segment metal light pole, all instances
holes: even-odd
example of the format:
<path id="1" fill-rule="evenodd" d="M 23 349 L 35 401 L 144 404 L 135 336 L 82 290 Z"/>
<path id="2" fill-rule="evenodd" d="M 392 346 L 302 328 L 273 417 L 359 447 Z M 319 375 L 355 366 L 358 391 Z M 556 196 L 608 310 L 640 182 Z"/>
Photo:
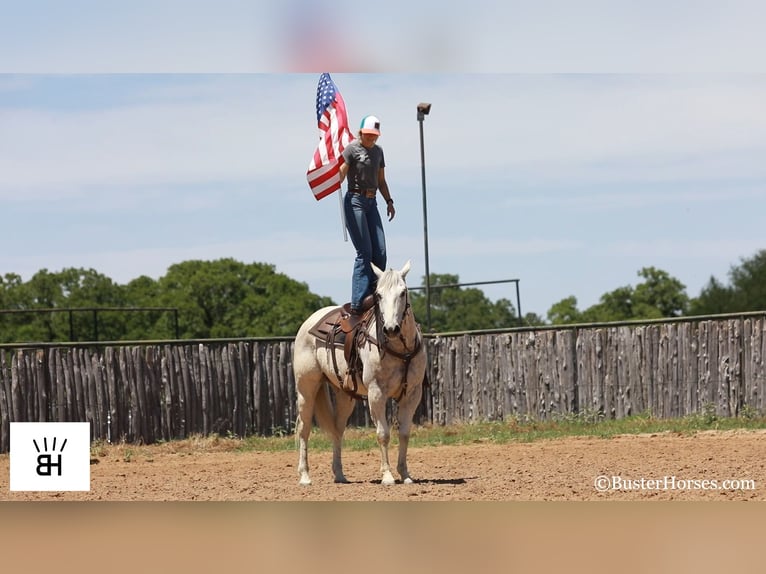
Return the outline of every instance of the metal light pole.
<path id="1" fill-rule="evenodd" d="M 424 233 L 425 268 L 426 314 L 426 322 L 427 332 L 431 332 L 430 280 L 427 218 L 427 205 L 425 167 L 423 130 L 423 123 L 424 117 L 430 113 L 431 103 L 419 103 L 417 107 L 417 119 L 419 123 L 421 162 L 423 211 Z"/>

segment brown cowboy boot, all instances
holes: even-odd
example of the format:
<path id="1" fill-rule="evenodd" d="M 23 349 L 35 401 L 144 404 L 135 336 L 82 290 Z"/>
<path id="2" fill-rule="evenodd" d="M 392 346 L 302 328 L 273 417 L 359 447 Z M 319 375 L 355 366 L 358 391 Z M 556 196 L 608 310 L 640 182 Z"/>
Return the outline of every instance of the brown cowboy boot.
<path id="1" fill-rule="evenodd" d="M 375 298 L 373 294 L 368 295 L 362 300 L 360 314 L 362 314 L 371 308 L 375 305 Z"/>

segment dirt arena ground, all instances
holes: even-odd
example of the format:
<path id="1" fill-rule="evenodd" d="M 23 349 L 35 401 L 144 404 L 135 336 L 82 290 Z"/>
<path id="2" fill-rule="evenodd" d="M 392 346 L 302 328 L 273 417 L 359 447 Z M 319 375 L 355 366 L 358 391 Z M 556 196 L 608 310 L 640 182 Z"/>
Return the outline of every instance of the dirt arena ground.
<path id="1" fill-rule="evenodd" d="M 145 446 L 108 445 L 93 450 L 90 492 L 11 492 L 9 488 L 9 455 L 0 455 L 0 500 L 171 501 L 415 501 L 666 500 L 766 500 L 766 431 L 707 431 L 689 435 L 667 433 L 621 436 L 609 439 L 578 437 L 522 443 L 410 448 L 409 465 L 415 484 L 379 485 L 378 451 L 344 451 L 344 469 L 350 484 L 333 484 L 329 452 L 309 451 L 313 484 L 307 488 L 297 485 L 296 452 L 242 452 L 233 450 L 233 441 L 196 444 L 192 441 Z M 395 447 L 391 448 L 391 459 L 395 462 Z"/>

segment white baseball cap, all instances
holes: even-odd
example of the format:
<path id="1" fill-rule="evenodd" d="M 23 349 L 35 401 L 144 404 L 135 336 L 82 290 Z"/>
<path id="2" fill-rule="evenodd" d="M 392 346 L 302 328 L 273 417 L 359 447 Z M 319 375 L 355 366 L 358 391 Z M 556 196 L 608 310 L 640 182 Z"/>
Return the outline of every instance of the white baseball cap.
<path id="1" fill-rule="evenodd" d="M 376 116 L 368 115 L 363 118 L 361 123 L 360 128 L 361 133 L 365 134 L 369 134 L 380 135 L 380 120 Z"/>

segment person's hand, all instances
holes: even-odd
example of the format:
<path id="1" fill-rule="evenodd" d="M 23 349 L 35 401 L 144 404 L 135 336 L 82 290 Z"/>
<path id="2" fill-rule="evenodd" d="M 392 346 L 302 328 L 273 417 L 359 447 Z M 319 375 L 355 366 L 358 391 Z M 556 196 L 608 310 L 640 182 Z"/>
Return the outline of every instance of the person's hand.
<path id="1" fill-rule="evenodd" d="M 387 210 L 388 220 L 391 221 L 394 217 L 396 212 L 395 210 L 394 203 L 392 202 L 388 202 L 387 205 Z"/>

